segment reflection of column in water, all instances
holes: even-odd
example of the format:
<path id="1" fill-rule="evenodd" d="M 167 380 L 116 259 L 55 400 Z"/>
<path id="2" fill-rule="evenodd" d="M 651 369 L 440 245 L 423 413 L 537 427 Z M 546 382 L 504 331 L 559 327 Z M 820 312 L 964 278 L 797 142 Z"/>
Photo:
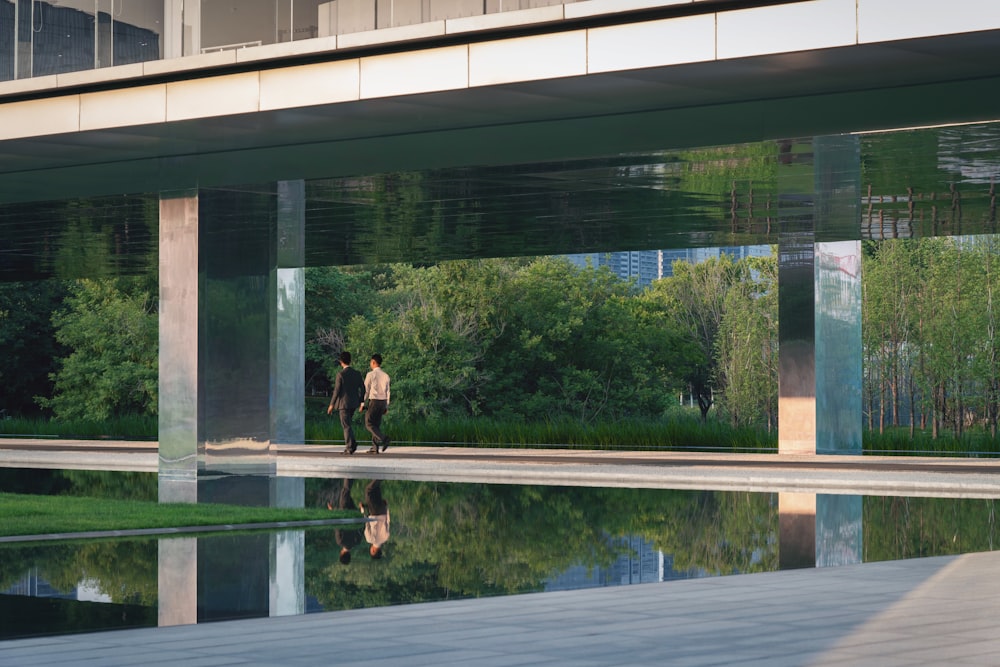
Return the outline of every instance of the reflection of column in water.
<path id="1" fill-rule="evenodd" d="M 861 563 L 863 558 L 862 545 L 862 495 L 840 495 L 822 494 L 817 497 L 816 528 L 816 567 L 838 566 Z"/>
<path id="2" fill-rule="evenodd" d="M 158 626 L 194 624 L 199 621 L 302 614 L 305 610 L 304 556 L 305 552 L 304 530 L 289 530 L 266 535 L 241 535 L 198 538 L 163 538 L 158 541 Z M 198 541 L 208 544 L 199 550 Z M 263 596 L 266 581 L 267 595 Z M 203 610 L 199 619 L 199 606 Z"/>
<path id="3" fill-rule="evenodd" d="M 779 493 L 779 568 L 783 570 L 801 568 L 814 567 L 816 562 L 816 494 L 800 493 Z"/>
<path id="4" fill-rule="evenodd" d="M 779 569 L 835 566 L 862 563 L 862 497 L 858 495 L 844 495 L 793 493 L 779 493 Z"/>
<path id="5" fill-rule="evenodd" d="M 197 538 L 163 538 L 158 541 L 158 625 L 162 627 L 176 625 L 193 624 L 197 622 Z"/>
<path id="6" fill-rule="evenodd" d="M 269 616 L 271 597 L 271 581 L 272 543 L 270 534 L 223 535 L 199 538 L 198 575 L 198 596 L 199 622 L 245 618 L 261 618 Z"/>
<path id="7" fill-rule="evenodd" d="M 270 616 L 298 615 L 305 613 L 305 583 L 304 574 L 305 542 L 303 529 L 275 532 L 271 536 L 270 604 L 269 611 Z"/>

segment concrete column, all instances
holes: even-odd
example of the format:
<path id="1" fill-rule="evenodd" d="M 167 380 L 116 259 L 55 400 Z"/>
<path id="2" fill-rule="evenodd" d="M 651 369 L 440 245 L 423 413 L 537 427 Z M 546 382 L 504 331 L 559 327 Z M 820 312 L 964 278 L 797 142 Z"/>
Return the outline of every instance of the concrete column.
<path id="1" fill-rule="evenodd" d="M 305 214 L 305 194 L 304 181 L 278 182 L 277 191 L 277 267 L 275 271 L 276 292 L 275 297 L 275 352 L 272 358 L 271 434 L 274 442 L 300 444 L 305 440 L 304 376 L 305 354 L 304 218 Z M 303 507 L 305 501 L 304 478 L 277 477 L 275 481 L 275 495 L 271 505 L 281 507 Z"/>
<path id="2" fill-rule="evenodd" d="M 860 150 L 856 136 L 779 141 L 778 187 L 779 193 L 779 450 L 780 454 L 861 453 L 860 221 L 859 214 L 860 179 Z"/>
<path id="3" fill-rule="evenodd" d="M 860 141 L 856 135 L 817 138 L 814 142 L 817 190 L 817 218 L 815 268 L 816 414 L 817 433 L 816 452 L 822 454 L 862 454 L 862 369 L 860 199 L 861 195 Z"/>
<path id="4" fill-rule="evenodd" d="M 813 146 L 811 140 L 792 140 L 779 143 L 778 188 L 779 235 L 778 251 L 779 267 L 778 283 L 779 297 L 779 452 L 783 454 L 814 454 L 816 445 L 814 303 L 814 246 L 815 240 Z"/>
<path id="5" fill-rule="evenodd" d="M 160 221 L 160 501 L 213 502 L 268 505 L 274 502 L 275 459 L 271 444 L 271 403 L 276 307 L 276 264 L 275 197 L 272 191 L 204 191 L 161 194 Z"/>
<path id="6" fill-rule="evenodd" d="M 159 392 L 158 421 L 159 457 L 159 498 L 161 502 L 196 502 L 198 465 L 198 319 L 199 297 L 198 262 L 198 199 L 196 190 L 161 194 L 159 213 Z"/>

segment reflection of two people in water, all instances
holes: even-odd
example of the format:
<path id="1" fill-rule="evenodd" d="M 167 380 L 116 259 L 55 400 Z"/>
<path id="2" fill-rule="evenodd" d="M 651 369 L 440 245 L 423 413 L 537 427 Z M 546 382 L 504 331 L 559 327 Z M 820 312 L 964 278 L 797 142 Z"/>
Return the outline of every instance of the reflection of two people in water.
<path id="1" fill-rule="evenodd" d="M 369 519 L 365 524 L 363 535 L 369 546 L 369 554 L 372 559 L 382 559 L 384 545 L 390 537 L 390 520 L 388 504 L 383 497 L 381 488 L 382 480 L 371 480 L 366 486 L 364 492 L 364 500 L 359 507 L 355 505 L 351 494 L 353 479 L 343 479 L 337 500 L 337 508 L 349 510 L 360 509 L 362 515 Z M 362 530 L 355 528 L 338 529 L 335 532 L 335 539 L 340 549 L 339 561 L 344 565 L 351 562 L 351 552 L 362 540 Z M 333 501 L 327 503 L 328 509 L 333 509 Z"/>

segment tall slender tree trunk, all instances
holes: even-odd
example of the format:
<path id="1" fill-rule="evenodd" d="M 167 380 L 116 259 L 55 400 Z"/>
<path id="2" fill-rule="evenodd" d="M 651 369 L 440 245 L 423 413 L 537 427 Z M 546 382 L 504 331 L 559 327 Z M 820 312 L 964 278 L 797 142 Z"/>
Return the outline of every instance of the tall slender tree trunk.
<path id="1" fill-rule="evenodd" d="M 914 384 L 912 373 L 908 373 L 908 388 L 909 410 L 909 434 L 911 439 L 915 436 L 916 416 L 915 383 Z"/>
<path id="2" fill-rule="evenodd" d="M 932 403 L 933 408 L 932 415 L 932 437 L 937 440 L 939 433 L 940 416 L 943 410 L 943 407 L 941 399 L 941 391 L 940 384 L 936 384 L 933 390 Z"/>
<path id="3" fill-rule="evenodd" d="M 878 407 L 879 411 L 879 434 L 884 433 L 885 425 L 886 386 L 885 373 L 885 363 L 883 365 L 879 380 L 879 403 Z"/>
<path id="4" fill-rule="evenodd" d="M 963 384 L 960 379 L 956 381 L 955 416 L 955 435 L 960 438 L 964 431 L 964 416 L 965 404 L 963 394 Z"/>
<path id="5" fill-rule="evenodd" d="M 897 353 L 893 355 L 891 362 L 890 387 L 889 387 L 892 400 L 891 406 L 892 408 L 891 421 L 891 425 L 895 427 L 899 427 L 899 408 L 900 404 L 899 387 L 899 364 L 898 345 L 894 345 L 894 349 Z"/>

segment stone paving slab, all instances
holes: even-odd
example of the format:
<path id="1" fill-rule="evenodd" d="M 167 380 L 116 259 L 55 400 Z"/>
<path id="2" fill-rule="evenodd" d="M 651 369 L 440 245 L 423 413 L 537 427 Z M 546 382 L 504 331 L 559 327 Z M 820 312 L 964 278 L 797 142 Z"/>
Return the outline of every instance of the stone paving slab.
<path id="1" fill-rule="evenodd" d="M 1000 665 L 1000 552 L 977 554 L 546 593 L 452 601 L 194 625 L 116 631 L 0 642 L 0 665 L 235 665 L 246 666 L 370 664 L 411 666 L 612 665 L 844 667 L 850 665 Z"/>
<path id="2" fill-rule="evenodd" d="M 842 455 L 817 456 L 707 452 L 605 451 L 566 449 L 536 449 L 393 446 L 385 454 L 343 456 L 341 445 L 302 445 L 280 444 L 275 446 L 278 476 L 375 478 L 431 481 L 681 489 L 974 498 L 1000 498 L 1000 459 L 923 457 L 846 456 Z M 157 471 L 157 442 L 26 439 L 0 437 L 0 467 Z"/>

